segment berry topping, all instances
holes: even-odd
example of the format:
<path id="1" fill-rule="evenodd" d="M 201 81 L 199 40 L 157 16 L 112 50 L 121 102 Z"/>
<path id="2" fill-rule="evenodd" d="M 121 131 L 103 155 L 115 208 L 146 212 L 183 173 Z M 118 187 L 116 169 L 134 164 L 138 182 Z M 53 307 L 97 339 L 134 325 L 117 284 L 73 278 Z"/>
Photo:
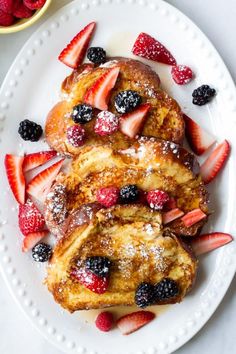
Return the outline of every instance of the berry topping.
<path id="1" fill-rule="evenodd" d="M 25 5 L 24 3 L 20 3 L 15 9 L 13 13 L 13 15 L 17 18 L 29 18 L 33 15 L 33 11 L 26 6 Z"/>
<path id="2" fill-rule="evenodd" d="M 111 265 L 111 261 L 106 257 L 98 256 L 94 256 L 86 259 L 85 264 L 85 268 L 90 271 L 96 275 L 100 277 L 107 277 L 109 274 Z"/>
<path id="3" fill-rule="evenodd" d="M 206 218 L 208 216 L 200 209 L 195 209 L 191 211 L 184 215 L 181 219 L 186 227 L 190 227 L 200 221 Z"/>
<path id="4" fill-rule="evenodd" d="M 117 320 L 117 325 L 123 335 L 127 335 L 132 333 L 147 324 L 155 318 L 155 314 L 153 312 L 147 311 L 137 311 L 123 316 Z"/>
<path id="5" fill-rule="evenodd" d="M 167 193 L 161 190 L 152 190 L 148 192 L 147 196 L 147 200 L 149 204 L 149 205 L 152 209 L 159 210 L 163 209 L 165 203 L 169 201 L 169 197 Z"/>
<path id="6" fill-rule="evenodd" d="M 28 140 L 34 142 L 38 141 L 42 135 L 43 133 L 42 127 L 36 123 L 27 119 L 25 120 L 20 122 L 18 132 L 23 140 L 28 141 Z"/>
<path id="7" fill-rule="evenodd" d="M 33 203 L 30 199 L 27 199 L 26 203 L 23 205 L 22 203 L 19 207 L 19 211 L 18 216 L 19 227 L 23 235 L 27 235 L 30 233 L 32 233 L 40 231 L 44 228 L 45 224 L 45 221 L 43 215 Z"/>
<path id="8" fill-rule="evenodd" d="M 107 277 L 100 277 L 90 271 L 83 269 L 73 268 L 71 272 L 71 276 L 77 280 L 83 285 L 90 290 L 98 294 L 102 294 L 105 293 L 108 287 L 109 282 L 109 278 Z"/>
<path id="9" fill-rule="evenodd" d="M 67 135 L 67 139 L 69 143 L 70 144 L 75 147 L 79 147 L 83 145 L 84 145 L 85 131 L 80 125 L 73 125 L 68 128 L 66 133 Z"/>
<path id="10" fill-rule="evenodd" d="M 106 52 L 103 48 L 99 47 L 90 47 L 88 50 L 87 54 L 87 58 L 92 62 L 95 64 L 101 64 L 105 62 L 106 60 Z"/>
<path id="11" fill-rule="evenodd" d="M 40 241 L 46 236 L 48 235 L 48 231 L 46 230 L 41 231 L 32 233 L 31 233 L 24 237 L 22 245 L 22 250 L 23 252 L 27 252 L 30 250 Z"/>
<path id="12" fill-rule="evenodd" d="M 158 301 L 162 301 L 171 298 L 173 298 L 178 295 L 179 291 L 179 288 L 177 283 L 173 280 L 169 278 L 164 278 L 163 280 L 156 284 L 155 285 L 155 300 Z"/>
<path id="13" fill-rule="evenodd" d="M 23 1 L 25 5 L 26 6 L 30 9 L 32 10 L 36 10 L 42 8 L 44 5 L 46 1 L 47 0 L 23 0 Z"/>
<path id="14" fill-rule="evenodd" d="M 132 111 L 140 105 L 142 101 L 141 97 L 136 91 L 130 90 L 125 90 L 127 91 L 122 91 L 118 93 L 115 97 L 114 101 L 116 110 L 120 113 L 122 114 L 127 113 Z"/>
<path id="15" fill-rule="evenodd" d="M 145 33 L 140 33 L 138 37 L 135 42 L 132 50 L 133 54 L 148 59 L 166 64 L 171 65 L 176 65 L 176 61 L 175 59 L 169 51 L 158 41 L 149 35 Z"/>
<path id="16" fill-rule="evenodd" d="M 200 155 L 201 155 L 211 146 L 212 146 L 215 141 L 215 138 L 208 133 L 189 117 L 187 115 L 183 114 L 183 116 L 185 121 L 185 125 L 186 137 L 190 146 L 195 154 Z"/>
<path id="17" fill-rule="evenodd" d="M 106 69 L 106 70 L 95 82 L 87 91 L 85 94 L 84 98 L 84 102 L 98 109 L 106 111 L 108 108 L 108 101 L 110 93 L 110 92 L 115 85 L 119 74 L 119 68 L 115 67 L 114 68 Z"/>
<path id="18" fill-rule="evenodd" d="M 89 24 L 75 36 L 67 46 L 60 54 L 58 58 L 58 59 L 66 65 L 72 68 L 76 68 L 82 63 L 90 41 L 95 28 L 96 24 L 95 22 L 92 22 Z"/>
<path id="19" fill-rule="evenodd" d="M 135 301 L 136 305 L 142 308 L 144 308 L 151 305 L 155 303 L 155 289 L 153 285 L 152 284 L 143 282 L 143 283 L 140 284 L 136 290 L 135 297 Z"/>
<path id="20" fill-rule="evenodd" d="M 180 85 L 184 85 L 189 83 L 193 77 L 193 73 L 191 69 L 187 66 L 183 65 L 175 65 L 177 66 L 173 66 L 171 70 L 172 77 L 175 82 Z"/>
<path id="21" fill-rule="evenodd" d="M 51 257 L 52 253 L 52 248 L 50 245 L 43 243 L 39 243 L 35 245 L 32 250 L 32 256 L 34 260 L 34 261 L 39 262 L 44 262 L 48 261 Z"/>
<path id="22" fill-rule="evenodd" d="M 117 116 L 116 116 L 112 113 L 108 111 L 101 111 L 97 116 L 94 128 L 95 133 L 96 133 L 101 136 L 109 135 L 117 131 L 119 127 L 119 120 Z"/>
<path id="23" fill-rule="evenodd" d="M 164 225 L 165 225 L 183 216 L 184 214 L 185 213 L 178 208 L 174 208 L 176 209 L 173 209 L 167 212 L 163 213 L 162 217 L 162 221 Z"/>
<path id="24" fill-rule="evenodd" d="M 130 113 L 123 114 L 120 118 L 120 131 L 124 134 L 131 138 L 135 138 L 136 135 L 141 132 L 142 129 L 147 117 L 147 112 L 148 112 L 150 108 L 150 104 L 146 103 L 141 105 L 134 111 Z"/>
<path id="25" fill-rule="evenodd" d="M 95 321 L 95 324 L 98 329 L 104 332 L 106 332 L 110 331 L 113 326 L 114 321 L 112 313 L 107 311 L 106 311 L 99 313 Z"/>
<path id="26" fill-rule="evenodd" d="M 17 202 L 21 204 L 24 204 L 25 200 L 25 180 L 22 169 L 24 158 L 23 156 L 18 156 L 7 154 L 5 157 L 5 167 L 8 180 L 11 189 Z"/>
<path id="27" fill-rule="evenodd" d="M 119 189 L 116 187 L 105 187 L 100 189 L 99 189 L 96 194 L 97 201 L 104 206 L 108 208 L 113 206 L 116 205 L 119 198 Z"/>
<path id="28" fill-rule="evenodd" d="M 200 173 L 205 184 L 209 183 L 216 177 L 223 167 L 229 155 L 230 151 L 230 146 L 227 140 L 225 140 L 220 144 L 219 144 L 206 160 L 201 166 L 200 169 Z"/>
<path id="29" fill-rule="evenodd" d="M 216 94 L 216 90 L 212 88 L 211 89 L 209 85 L 203 85 L 194 90 L 192 94 L 193 100 L 192 99 L 193 104 L 201 106 L 204 105 L 212 100 L 212 99 Z"/>
<path id="30" fill-rule="evenodd" d="M 136 185 L 126 185 L 120 189 L 120 199 L 122 203 L 131 203 L 136 202 L 139 198 L 139 194 L 140 194 L 138 189 Z"/>
<path id="31" fill-rule="evenodd" d="M 23 167 L 23 171 L 26 172 L 36 168 L 44 164 L 50 160 L 57 155 L 56 151 L 52 151 L 46 151 L 38 152 L 26 155 L 24 158 Z"/>
<path id="32" fill-rule="evenodd" d="M 93 109 L 90 105 L 84 104 L 79 104 L 75 106 L 74 105 L 71 117 L 75 123 L 85 124 L 91 121 L 93 117 Z"/>
<path id="33" fill-rule="evenodd" d="M 232 236 L 226 233 L 214 232 L 215 233 L 205 234 L 201 235 L 193 239 L 190 244 L 196 256 L 203 254 L 218 248 L 229 243 L 233 240 Z"/>
<path id="34" fill-rule="evenodd" d="M 15 18 L 12 14 L 4 12 L 4 11 L 0 9 L 0 26 L 6 26 L 4 27 L 10 26 L 15 22 Z"/>

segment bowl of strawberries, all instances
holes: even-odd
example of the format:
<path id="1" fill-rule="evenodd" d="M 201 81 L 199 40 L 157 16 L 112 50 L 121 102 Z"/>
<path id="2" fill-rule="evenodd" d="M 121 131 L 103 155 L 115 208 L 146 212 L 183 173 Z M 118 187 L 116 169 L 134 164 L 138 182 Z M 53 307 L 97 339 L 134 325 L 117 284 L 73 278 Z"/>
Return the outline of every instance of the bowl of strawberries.
<path id="1" fill-rule="evenodd" d="M 0 0 L 0 34 L 4 34 L 16 32 L 20 31 L 30 26 L 38 20 L 45 12 L 48 8 L 52 0 Z"/>

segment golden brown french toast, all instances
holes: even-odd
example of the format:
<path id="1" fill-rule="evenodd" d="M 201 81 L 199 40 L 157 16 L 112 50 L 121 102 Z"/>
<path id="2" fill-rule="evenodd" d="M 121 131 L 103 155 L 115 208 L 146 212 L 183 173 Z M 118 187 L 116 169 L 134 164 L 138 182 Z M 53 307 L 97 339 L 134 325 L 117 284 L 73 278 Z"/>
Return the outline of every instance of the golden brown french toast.
<path id="1" fill-rule="evenodd" d="M 46 283 L 49 290 L 60 305 L 71 312 L 78 310 L 108 307 L 118 305 L 135 305 L 135 292 L 139 285 L 144 282 L 156 284 L 167 278 L 175 282 L 178 290 L 173 297 L 155 300 L 155 304 L 163 304 L 180 302 L 191 287 L 195 278 L 197 265 L 196 261 L 179 239 L 171 233 L 164 232 L 161 228 L 161 215 L 156 211 L 151 211 L 147 206 L 133 205 L 117 205 L 114 207 L 97 211 L 92 219 L 72 220 L 73 226 L 67 234 L 58 241 L 48 268 Z M 96 284 L 92 290 L 77 278 L 76 274 L 82 274 L 87 259 L 95 256 L 105 257 L 112 263 L 105 291 L 97 293 Z"/>
<path id="2" fill-rule="evenodd" d="M 67 129 L 74 124 L 71 115 L 74 106 L 83 103 L 84 97 L 87 91 L 95 82 L 100 77 L 113 65 L 120 68 L 119 75 L 115 86 L 112 90 L 109 101 L 108 110 L 119 116 L 114 104 L 114 98 L 120 91 L 133 90 L 137 92 L 142 98 L 142 103 L 149 103 L 151 107 L 147 114 L 147 118 L 140 133 L 145 136 L 152 136 L 178 143 L 182 143 L 184 135 L 184 123 L 180 107 L 177 102 L 165 93 L 160 87 L 160 80 L 157 74 L 148 66 L 136 60 L 121 57 L 115 58 L 99 67 L 95 67 L 91 64 L 83 64 L 64 80 L 62 87 L 62 93 L 64 98 L 52 108 L 48 115 L 46 123 L 45 132 L 47 142 L 52 148 L 61 153 L 75 155 L 79 153 L 82 147 L 73 147 L 67 139 L 66 134 Z M 134 140 L 124 134 L 119 130 L 110 135 L 101 136 L 94 132 L 95 117 L 99 111 L 94 109 L 94 117 L 90 122 L 82 125 L 85 132 L 85 145 L 99 145 L 110 144 L 115 149 L 127 148 L 132 144 Z"/>

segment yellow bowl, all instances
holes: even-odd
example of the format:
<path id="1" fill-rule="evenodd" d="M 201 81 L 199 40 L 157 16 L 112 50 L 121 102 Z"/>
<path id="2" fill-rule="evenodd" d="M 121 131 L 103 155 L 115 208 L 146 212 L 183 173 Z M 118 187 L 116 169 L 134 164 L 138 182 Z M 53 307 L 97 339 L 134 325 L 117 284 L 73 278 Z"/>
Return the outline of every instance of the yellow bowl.
<path id="1" fill-rule="evenodd" d="M 49 6 L 52 0 L 46 0 L 46 1 L 43 7 L 42 8 L 37 10 L 32 17 L 25 19 L 20 19 L 14 24 L 10 26 L 6 27 L 0 26 L 0 34 L 6 34 L 20 31 L 31 26 L 33 24 L 45 13 Z"/>

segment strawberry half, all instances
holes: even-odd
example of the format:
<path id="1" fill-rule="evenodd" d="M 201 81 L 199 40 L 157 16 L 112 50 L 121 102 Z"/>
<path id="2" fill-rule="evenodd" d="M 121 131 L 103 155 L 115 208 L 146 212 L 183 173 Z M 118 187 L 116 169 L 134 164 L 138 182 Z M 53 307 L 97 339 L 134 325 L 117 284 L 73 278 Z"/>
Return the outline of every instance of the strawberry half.
<path id="1" fill-rule="evenodd" d="M 22 245 L 22 251 L 25 252 L 29 251 L 30 250 L 42 239 L 48 235 L 48 231 L 46 230 L 41 231 L 32 233 L 31 233 L 24 237 Z"/>
<path id="2" fill-rule="evenodd" d="M 22 169 L 24 158 L 23 156 L 18 156 L 7 154 L 5 157 L 5 164 L 6 172 L 9 184 L 14 196 L 18 203 L 23 204 L 25 203 L 25 180 Z"/>
<path id="3" fill-rule="evenodd" d="M 27 199 L 26 203 L 23 205 L 22 203 L 19 207 L 19 211 L 18 216 L 19 227 L 23 235 L 28 235 L 28 234 L 40 231 L 44 228 L 45 224 L 45 222 L 44 218 L 42 214 L 30 199 Z"/>
<path id="4" fill-rule="evenodd" d="M 129 113 L 123 114 L 120 118 L 120 131 L 124 134 L 131 138 L 134 138 L 142 129 L 144 124 L 147 117 L 147 114 L 151 106 L 148 102 L 144 104 L 140 105 L 137 109 Z"/>
<path id="5" fill-rule="evenodd" d="M 58 58 L 58 59 L 66 65 L 72 68 L 76 68 L 82 63 L 90 41 L 95 28 L 96 24 L 95 22 L 91 22 L 75 36 L 67 46 L 67 47 L 63 49 Z"/>
<path id="6" fill-rule="evenodd" d="M 171 65 L 176 65 L 176 61 L 172 54 L 168 51 L 166 47 L 160 43 L 160 42 L 149 35 L 145 33 L 140 33 L 135 42 L 132 50 L 133 54 L 148 59 L 166 64 Z"/>
<path id="7" fill-rule="evenodd" d="M 33 178 L 30 182 L 27 187 L 27 193 L 42 202 L 44 202 L 45 198 L 49 191 L 52 184 L 59 172 L 62 166 L 64 159 L 62 159 L 51 166 L 44 170 Z"/>
<path id="8" fill-rule="evenodd" d="M 97 79 L 93 85 L 89 88 L 85 94 L 84 98 L 84 102 L 98 109 L 105 111 L 108 109 L 108 104 L 107 104 L 109 96 L 111 89 L 115 86 L 119 73 L 119 68 L 117 67 L 113 67 L 115 68 L 107 69 L 105 73 Z"/>
<path id="9" fill-rule="evenodd" d="M 42 151 L 44 152 L 39 152 L 26 155 L 24 158 L 23 167 L 23 171 L 26 172 L 40 166 L 44 164 L 57 155 L 56 151 Z"/>
<path id="10" fill-rule="evenodd" d="M 191 246 L 194 252 L 197 256 L 208 252 L 218 248 L 229 243 L 233 240 L 233 238 L 230 234 L 217 232 L 213 232 L 215 233 L 205 234 L 201 235 L 195 238 L 191 241 Z"/>
<path id="11" fill-rule="evenodd" d="M 96 294 L 101 294 L 105 293 L 108 287 L 109 281 L 108 277 L 100 277 L 88 270 L 82 269 L 78 269 L 74 268 L 71 273 L 72 277 L 76 278 L 80 283 L 93 292 L 98 293 Z"/>
<path id="12" fill-rule="evenodd" d="M 117 325 L 123 335 L 127 335 L 134 332 L 135 331 L 147 324 L 155 318 L 155 314 L 149 311 L 137 311 L 123 316 L 117 320 Z"/>
<path id="13" fill-rule="evenodd" d="M 221 144 L 219 144 L 206 160 L 201 166 L 200 169 L 200 173 L 205 184 L 207 184 L 211 182 L 217 175 L 220 172 L 224 165 L 229 155 L 230 151 L 230 146 L 228 141 L 224 140 Z"/>
<path id="14" fill-rule="evenodd" d="M 186 137 L 190 146 L 194 153 L 198 155 L 202 155 L 209 147 L 213 145 L 216 140 L 213 136 L 208 133 L 189 117 L 185 114 L 183 114 L 184 119 L 185 123 L 185 127 Z"/>
<path id="15" fill-rule="evenodd" d="M 164 225 L 165 225 L 179 218 L 184 215 L 184 212 L 179 209 L 180 208 L 176 208 L 174 209 L 173 209 L 167 212 L 163 213 L 162 217 L 162 221 Z"/>
<path id="16" fill-rule="evenodd" d="M 184 215 L 181 219 L 186 227 L 190 227 L 200 221 L 207 217 L 207 215 L 200 209 L 195 209 L 191 211 Z"/>

